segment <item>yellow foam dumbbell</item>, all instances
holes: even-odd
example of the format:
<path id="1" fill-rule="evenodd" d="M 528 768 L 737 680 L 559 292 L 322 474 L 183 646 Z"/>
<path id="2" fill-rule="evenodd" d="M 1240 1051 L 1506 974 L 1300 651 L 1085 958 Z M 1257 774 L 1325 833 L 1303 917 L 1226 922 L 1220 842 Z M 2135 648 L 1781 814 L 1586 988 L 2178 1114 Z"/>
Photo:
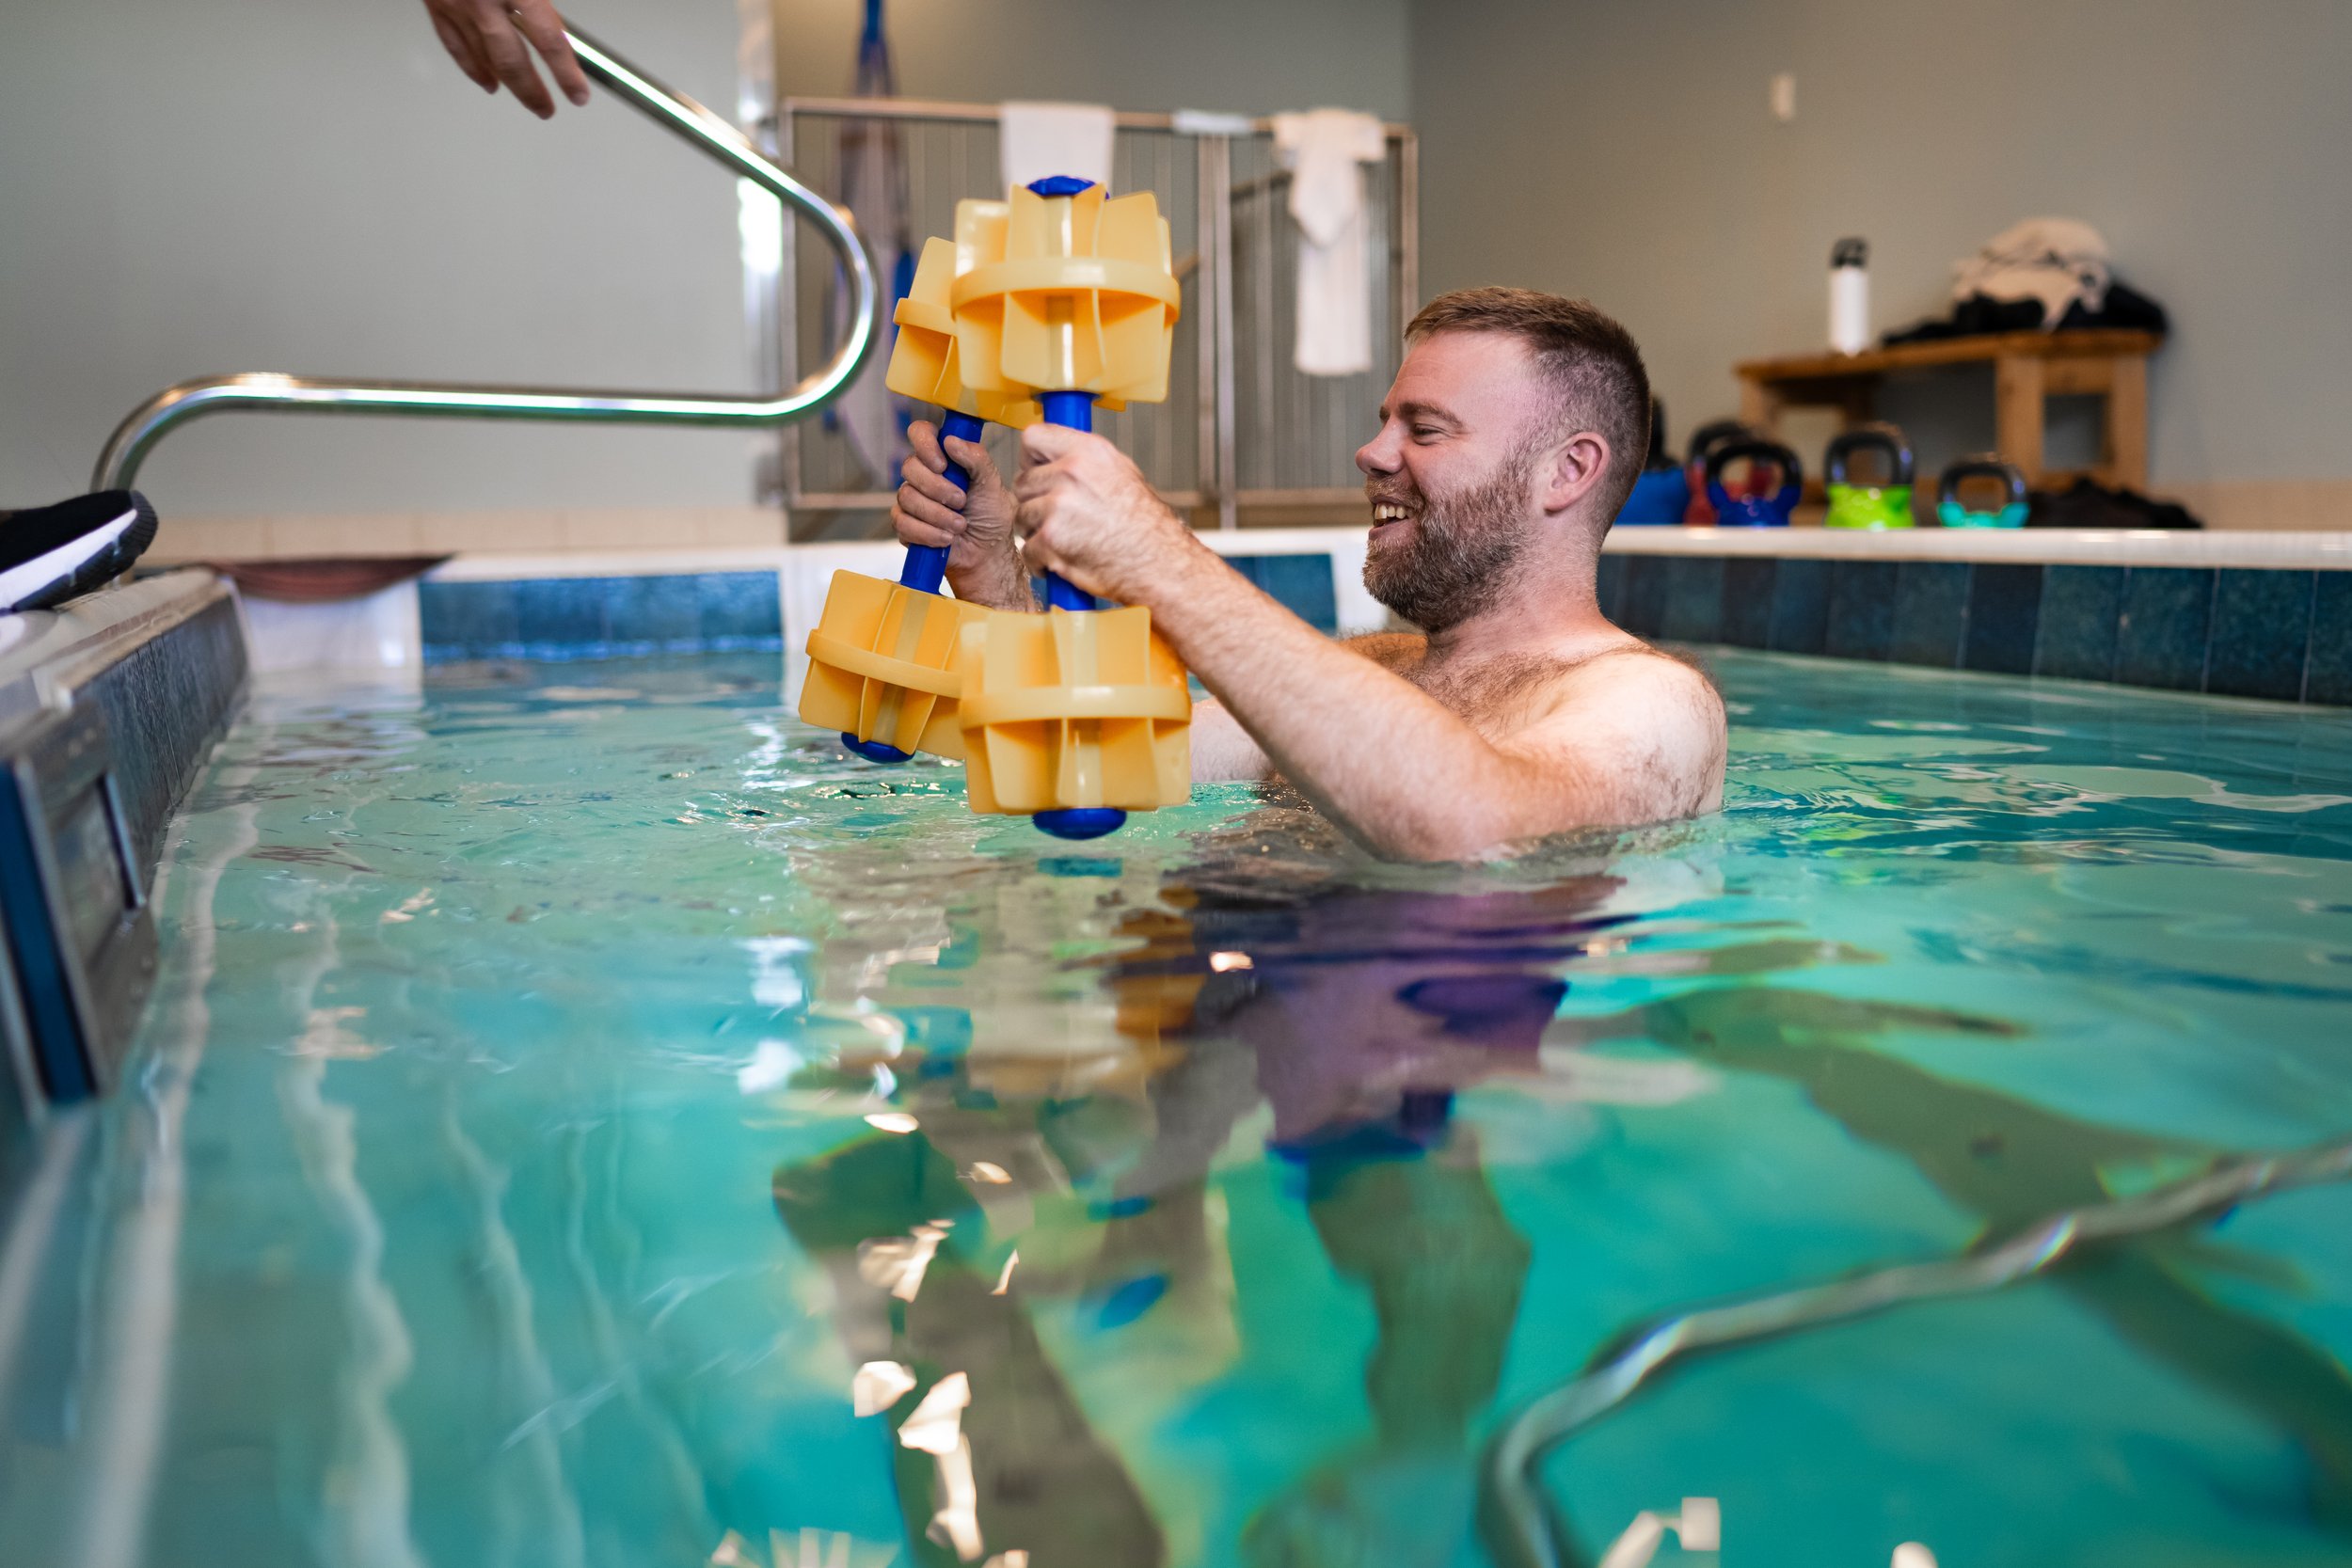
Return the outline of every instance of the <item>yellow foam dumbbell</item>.
<path id="1" fill-rule="evenodd" d="M 997 615 L 961 633 L 968 793 L 976 811 L 1031 814 L 1041 829 L 1065 838 L 1091 838 L 1116 830 L 1128 812 L 1181 802 L 1189 796 L 1188 699 L 1184 673 L 1140 607 L 1098 612 L 1091 596 L 1048 573 L 1044 616 Z M 1150 192 L 1113 198 L 1084 180 L 1050 179 L 1011 190 L 1006 202 L 960 202 L 952 303 L 961 375 L 966 385 L 1008 396 L 1035 395 L 1046 422 L 1090 430 L 1094 406 L 1165 400 L 1180 290 L 1171 269 L 1168 230 Z"/>
<path id="2" fill-rule="evenodd" d="M 964 385 L 1015 397 L 1083 391 L 1111 406 L 1165 401 L 1181 291 L 1172 271 L 1168 230 L 1150 191 L 1111 198 L 1098 186 L 1074 181 L 1044 181 L 1013 189 L 1006 202 L 969 200 L 959 202 L 952 308 Z"/>
<path id="3" fill-rule="evenodd" d="M 896 764 L 917 751 L 960 760 L 965 750 L 955 714 L 961 680 L 955 668 L 960 629 L 984 613 L 979 608 L 940 594 L 948 550 L 911 546 L 898 583 L 847 571 L 836 572 L 807 649 L 811 661 L 799 712 L 804 722 L 839 731 L 845 747 L 869 760 Z M 909 293 L 893 313 L 898 331 L 884 382 L 892 392 L 942 405 L 942 436 L 977 441 L 984 419 L 1018 426 L 1039 417 L 1035 402 L 1010 393 L 967 389 L 960 379 L 950 295 L 956 259 L 952 243 L 933 238 L 926 246 Z M 951 462 L 946 476 L 962 488 L 970 476 Z"/>
<path id="4" fill-rule="evenodd" d="M 975 811 L 995 814 L 1118 814 L 1183 802 L 1190 791 L 1189 726 L 1191 701 L 1184 668 L 1139 606 L 1089 612 L 992 613 L 961 632 L 961 700 L 958 715 L 964 731 L 968 798 Z"/>

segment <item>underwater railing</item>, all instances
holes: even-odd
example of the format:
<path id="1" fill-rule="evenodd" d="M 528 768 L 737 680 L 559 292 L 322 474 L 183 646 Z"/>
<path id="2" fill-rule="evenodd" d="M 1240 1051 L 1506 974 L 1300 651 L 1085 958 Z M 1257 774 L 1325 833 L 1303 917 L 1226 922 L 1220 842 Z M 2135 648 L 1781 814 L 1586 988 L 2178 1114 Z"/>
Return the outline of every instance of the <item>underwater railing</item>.
<path id="1" fill-rule="evenodd" d="M 2199 1175 L 2111 1201 L 2057 1212 L 1983 1249 L 1956 1258 L 1904 1264 L 1663 1317 L 1613 1339 L 1581 1375 L 1526 1404 L 1502 1428 L 1487 1449 L 1482 1481 L 1481 1529 L 1497 1563 L 1506 1568 L 1560 1568 L 1582 1560 L 1533 1472 L 1543 1453 L 1616 1409 L 1665 1367 L 1694 1354 L 1852 1320 L 1907 1304 L 1988 1292 L 2040 1275 L 2085 1247 L 2132 1239 L 2220 1213 L 2253 1199 L 2312 1185 L 2352 1180 L 2352 1140 L 2283 1153 L 2224 1159 Z"/>
<path id="2" fill-rule="evenodd" d="M 587 74 L 626 102 L 740 177 L 752 180 L 817 225 L 851 281 L 852 300 L 850 326 L 835 354 L 821 369 L 787 390 L 768 394 L 734 395 L 392 382 L 349 383 L 266 372 L 193 379 L 164 389 L 133 411 L 114 432 L 95 467 L 94 489 L 127 488 L 152 447 L 173 428 L 202 415 L 230 411 L 337 413 L 405 417 L 755 427 L 782 424 L 819 409 L 856 378 L 876 342 L 877 280 L 851 214 L 812 192 L 721 117 L 691 98 L 667 87 L 575 28 L 565 34 Z"/>

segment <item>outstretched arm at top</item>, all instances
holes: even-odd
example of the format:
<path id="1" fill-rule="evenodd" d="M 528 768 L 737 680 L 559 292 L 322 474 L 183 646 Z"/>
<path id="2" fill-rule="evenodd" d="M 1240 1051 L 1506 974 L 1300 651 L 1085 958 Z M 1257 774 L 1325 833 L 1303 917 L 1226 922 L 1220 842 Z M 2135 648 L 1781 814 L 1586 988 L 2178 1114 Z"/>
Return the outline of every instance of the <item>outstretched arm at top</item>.
<path id="1" fill-rule="evenodd" d="M 554 102 L 533 66 L 534 50 L 565 97 L 576 105 L 585 105 L 590 98 L 588 82 L 564 34 L 564 25 L 550 0 L 424 0 L 436 34 L 461 71 L 486 92 L 495 93 L 502 84 L 531 111 L 545 119 L 555 113 Z"/>
<path id="2" fill-rule="evenodd" d="M 1029 558 L 1091 591 L 1152 608 L 1154 625 L 1279 771 L 1355 838 L 1383 856 L 1417 860 L 1475 859 L 1517 841 L 1587 826 L 1630 825 L 1691 815 L 1709 802 L 1720 748 L 1711 699 L 1696 673 L 1640 649 L 1599 657 L 1571 677 L 1557 705 L 1530 728 L 1491 740 L 1411 683 L 1321 635 L 1227 567 L 1152 493 L 1134 466 L 1100 438 L 1040 426 L 1024 434 L 1025 467 L 1015 487 Z"/>

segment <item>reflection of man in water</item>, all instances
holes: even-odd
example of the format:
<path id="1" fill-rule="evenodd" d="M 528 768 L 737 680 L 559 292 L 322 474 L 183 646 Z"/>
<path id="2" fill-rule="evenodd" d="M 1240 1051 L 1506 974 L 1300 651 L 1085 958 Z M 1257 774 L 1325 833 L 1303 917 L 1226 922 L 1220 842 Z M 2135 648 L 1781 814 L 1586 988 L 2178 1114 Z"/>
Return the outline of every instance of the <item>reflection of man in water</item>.
<path id="1" fill-rule="evenodd" d="M 1310 1220 L 1335 1270 L 1369 1291 L 1379 1330 L 1365 1379 L 1375 1429 L 1369 1442 L 1327 1457 L 1252 1521 L 1243 1549 L 1263 1562 L 1443 1563 L 1469 1535 L 1472 1510 L 1470 1427 L 1494 1396 L 1530 1254 L 1489 1189 L 1474 1135 L 1450 1116 L 1454 1091 L 1499 1073 L 1535 1073 L 1539 1039 L 1566 987 L 1555 972 L 1597 929 L 1592 905 L 1613 883 L 1596 879 L 1533 892 L 1455 895 L 1339 888 L 1288 903 L 1169 889 L 1189 911 L 1137 914 L 1129 931 L 1145 944 L 1112 965 L 1107 983 L 1124 1000 L 1199 994 L 1171 1065 L 1149 1084 L 1151 1134 L 1140 1149 L 1108 1101 L 1021 1100 L 977 1088 L 977 1066 L 942 1062 L 917 1072 L 907 1101 L 919 1131 L 866 1139 L 774 1179 L 779 1211 L 797 1240 L 835 1276 L 836 1318 L 855 1362 L 905 1365 L 914 1379 L 891 1406 L 901 1502 L 918 1561 L 956 1561 L 953 1464 L 969 1466 L 971 1533 L 986 1553 L 1026 1549 L 1031 1568 L 1164 1561 L 1167 1539 L 1123 1462 L 1088 1420 L 1029 1326 L 1028 1297 L 1086 1293 L 1101 1312 L 1181 1312 L 1197 1340 L 1227 1333 L 1200 1281 L 1225 1283 L 1202 1213 L 1209 1168 L 1237 1123 L 1263 1097 L 1274 1110 L 1273 1154 L 1300 1171 Z M 961 1461 L 904 1446 L 908 1424 L 953 1373 L 968 1377 Z M 1099 1152 L 1120 1165 L 1110 1199 L 1085 1224 L 1097 1242 L 1091 1265 L 1057 1263 L 1080 1226 L 1055 1196 L 1086 1180 Z M 932 1250 L 912 1292 L 886 1267 L 928 1232 Z"/>
<path id="2" fill-rule="evenodd" d="M 1481 288 L 1433 299 L 1408 326 L 1406 355 L 1356 463 L 1364 475 L 1370 536 L 1363 580 L 1374 595 L 1418 629 L 1332 642 L 1230 570 L 1152 490 L 1137 467 L 1103 438 L 1041 423 L 1022 433 L 1024 467 L 1009 488 L 977 442 L 944 451 L 929 424 L 917 423 L 892 520 L 905 543 L 948 548 L 947 576 L 958 596 L 1010 612 L 1033 610 L 1029 574 L 1053 569 L 1087 591 L 1142 607 L 1216 700 L 1196 706 L 1191 739 L 1198 780 L 1288 779 L 1356 840 L 1394 860 L 1472 860 L 1517 841 L 1583 828 L 1662 822 L 1719 809 L 1726 750 L 1724 706 L 1705 675 L 1613 626 L 1599 611 L 1596 585 L 1599 546 L 1646 458 L 1651 401 L 1639 350 L 1622 326 L 1585 302 L 1521 289 Z M 945 479 L 950 456 L 972 475 L 968 490 Z"/>
<path id="3" fill-rule="evenodd" d="M 1466 895 L 1340 888 L 1276 906 L 1204 893 L 1190 914 L 1194 954 L 1140 957 L 1131 966 L 1207 961 L 1214 972 L 1196 1006 L 1196 1050 L 1247 1048 L 1274 1118 L 1274 1154 L 1301 1168 L 1311 1220 L 1335 1270 L 1370 1292 L 1379 1333 L 1364 1376 L 1375 1426 L 1370 1440 L 1328 1454 L 1258 1513 L 1241 1543 L 1248 1560 L 1270 1564 L 1440 1564 L 1453 1560 L 1472 1526 L 1471 1426 L 1495 1396 L 1531 1253 L 1490 1188 L 1474 1132 L 1451 1118 L 1454 1092 L 1493 1077 L 1538 1074 L 1540 1041 L 1568 987 L 1558 973 L 1608 922 L 1593 912 L 1613 880 L 1588 877 L 1547 887 Z"/>

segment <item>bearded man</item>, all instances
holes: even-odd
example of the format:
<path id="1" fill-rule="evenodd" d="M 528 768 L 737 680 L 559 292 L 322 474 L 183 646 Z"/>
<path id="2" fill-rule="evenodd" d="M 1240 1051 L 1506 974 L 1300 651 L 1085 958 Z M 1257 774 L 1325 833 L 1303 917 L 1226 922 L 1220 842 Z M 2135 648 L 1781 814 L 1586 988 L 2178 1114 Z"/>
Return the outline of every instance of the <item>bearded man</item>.
<path id="1" fill-rule="evenodd" d="M 904 543 L 949 547 L 948 578 L 958 596 L 1007 610 L 1033 610 L 1029 574 L 1051 569 L 1086 591 L 1152 610 L 1152 623 L 1216 699 L 1195 706 L 1191 751 L 1199 782 L 1285 778 L 1360 844 L 1391 859 L 1446 861 L 1488 857 L 1518 842 L 1585 827 L 1645 825 L 1718 810 L 1727 750 L 1724 705 L 1705 674 L 1611 625 L 1597 605 L 1599 545 L 1645 463 L 1651 396 L 1637 345 L 1622 326 L 1586 303 L 1526 290 L 1486 287 L 1438 296 L 1415 318 L 1375 437 L 1356 453 L 1372 513 L 1365 586 L 1418 632 L 1329 641 L 1228 567 L 1152 490 L 1136 466 L 1100 436 L 1040 423 L 1022 433 L 1023 467 L 1009 492 L 977 443 L 941 444 L 929 425 L 917 424 L 892 520 Z M 948 455 L 974 476 L 968 496 L 944 477 Z"/>

